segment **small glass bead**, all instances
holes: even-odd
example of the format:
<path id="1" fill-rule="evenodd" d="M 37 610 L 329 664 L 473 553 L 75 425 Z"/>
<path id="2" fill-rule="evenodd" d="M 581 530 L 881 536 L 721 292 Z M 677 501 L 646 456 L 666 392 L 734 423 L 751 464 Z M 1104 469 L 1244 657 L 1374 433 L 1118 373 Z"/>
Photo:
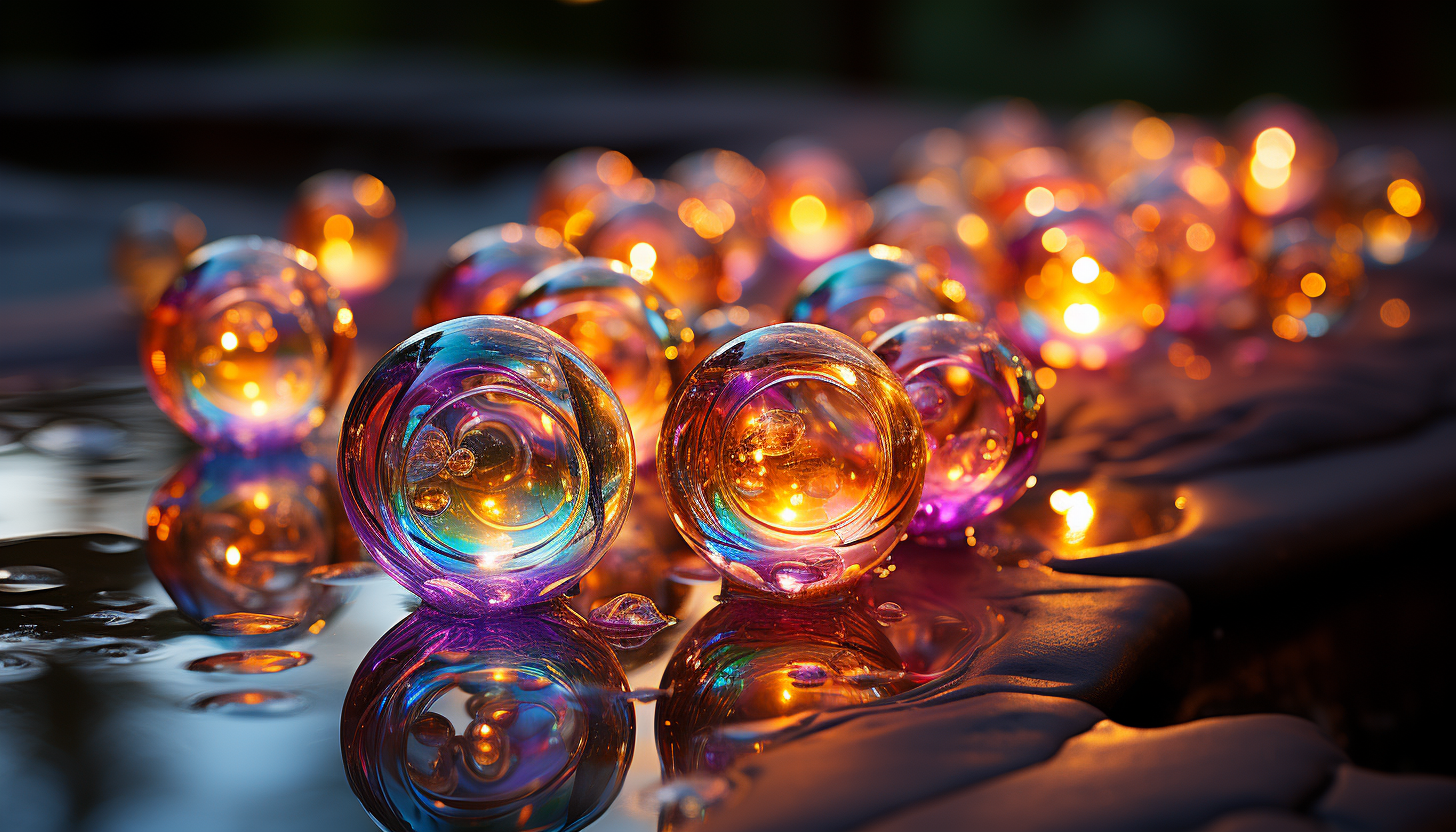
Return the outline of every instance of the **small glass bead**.
<path id="1" fill-rule="evenodd" d="M 691 546 L 732 582 L 781 597 L 814 598 L 845 590 L 888 555 L 909 523 L 919 499 L 926 457 L 924 437 L 904 385 L 880 360 L 848 338 L 823 327 L 803 324 L 779 324 L 755 330 L 729 342 L 695 368 L 672 401 L 659 442 L 657 469 L 676 526 Z"/>
<path id="2" fill-rule="evenodd" d="M 281 242 L 257 237 L 234 237 L 215 242 L 195 251 L 188 261 L 189 270 L 169 288 L 145 319 L 141 339 L 141 361 L 152 398 L 177 425 L 201 445 L 253 449 L 297 442 L 319 425 L 338 396 L 351 359 L 356 328 L 351 310 L 315 270 L 314 257 Z"/>
<path id="3" fill-rule="evenodd" d="M 506 315 L 515 303 L 521 286 L 536 274 L 559 263 L 580 258 L 579 252 L 562 238 L 557 230 L 536 226 L 508 223 L 479 230 L 462 239 L 450 248 L 447 262 L 430 287 L 415 314 L 417 328 L 468 315 Z"/>
<path id="4" fill-rule="evenodd" d="M 944 315 L 907 322 L 884 334 L 871 348 L 903 381 L 924 429 L 929 455 L 919 509 L 909 527 L 911 534 L 930 540 L 964 540 L 964 530 L 1014 502 L 1025 490 L 1045 439 L 1044 399 L 1028 359 L 995 332 L 958 316 Z"/>
<path id="5" fill-rule="evenodd" d="M 934 267 L 916 261 L 900 248 L 878 245 L 867 249 L 842 255 L 815 269 L 800 285 L 790 315 L 791 320 L 822 325 L 840 332 L 863 344 L 868 344 L 889 328 L 909 320 L 950 311 L 932 286 L 940 285 L 941 275 Z"/>
<path id="6" fill-rule="evenodd" d="M 375 292 L 393 280 L 404 232 L 396 213 L 393 193 L 377 177 L 355 171 L 334 170 L 318 174 L 303 182 L 285 224 L 285 239 L 292 244 L 315 255 L 318 260 L 318 271 L 345 296 L 354 297 Z"/>
<path id="7" fill-rule="evenodd" d="M 533 603 L 565 592 L 600 559 L 624 522 L 634 479 L 632 438 L 624 410 L 591 360 L 575 347 L 533 323 L 507 317 L 475 316 L 448 321 L 425 329 L 386 354 L 362 382 L 346 415 L 338 462 L 346 509 L 359 537 L 385 571 L 432 606 L 461 613 Z"/>
<path id="8" fill-rule="evenodd" d="M 626 411 L 635 440 L 638 463 L 651 462 L 669 396 L 684 373 L 693 345 L 693 333 L 683 314 L 660 293 L 631 274 L 632 268 L 619 261 L 591 257 L 554 266 L 533 278 L 523 288 L 512 314 L 550 329 L 583 351 L 607 378 Z"/>
<path id="9" fill-rule="evenodd" d="M 654 187 L 651 181 L 644 178 L 630 160 L 620 152 L 596 147 L 588 147 L 571 151 L 555 159 L 542 174 L 530 216 L 536 225 L 561 232 L 566 242 L 579 246 L 583 236 L 628 203 L 651 201 Z"/>

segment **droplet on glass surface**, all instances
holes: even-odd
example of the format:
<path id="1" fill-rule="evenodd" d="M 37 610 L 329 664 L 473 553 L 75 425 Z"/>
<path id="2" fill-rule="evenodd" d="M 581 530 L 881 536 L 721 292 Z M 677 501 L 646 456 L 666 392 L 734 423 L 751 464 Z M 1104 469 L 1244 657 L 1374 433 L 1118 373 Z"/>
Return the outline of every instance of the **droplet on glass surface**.
<path id="1" fill-rule="evenodd" d="M 897 603 L 888 601 L 878 605 L 875 609 L 874 614 L 876 619 L 884 623 L 893 623 L 903 620 L 907 615 L 902 607 Z"/>
<path id="2" fill-rule="evenodd" d="M 27 652 L 6 650 L 0 652 L 0 681 L 9 682 L 17 682 L 36 677 L 45 672 L 47 665 L 41 656 Z"/>
<path id="3" fill-rule="evenodd" d="M 312 655 L 306 652 L 278 650 L 249 650 L 223 653 L 194 660 L 185 667 L 189 671 L 248 675 L 279 672 L 300 666 L 312 660 Z"/>
<path id="4" fill-rule="evenodd" d="M 78 459 L 109 459 L 120 455 L 125 446 L 126 432 L 118 426 L 97 420 L 85 419 L 64 419 L 51 422 L 27 433 L 22 440 L 23 444 L 37 452 L 58 457 Z"/>
<path id="5" fill-rule="evenodd" d="M 139 539 L 118 535 L 97 535 L 87 542 L 87 547 L 92 550 L 106 554 L 118 554 L 136 550 L 142 544 Z"/>
<path id="6" fill-rule="evenodd" d="M 281 616 L 243 612 L 218 614 L 204 619 L 200 623 L 203 628 L 213 635 L 259 635 L 275 633 L 294 627 L 299 623 L 297 619 Z"/>
<path id="7" fill-rule="evenodd" d="M 274 716 L 291 714 L 304 708 L 307 703 L 303 696 L 285 691 L 249 690 L 228 692 L 202 697 L 191 704 L 192 709 L 205 712 L 244 716 Z"/>
<path id="8" fill-rule="evenodd" d="M 786 674 L 796 687 L 820 687 L 830 679 L 830 670 L 822 664 L 815 662 L 799 662 L 792 664 L 786 669 Z"/>
<path id="9" fill-rule="evenodd" d="M 82 647 L 75 651 L 75 656 L 79 658 L 99 660 L 107 664 L 130 664 L 160 658 L 165 652 L 163 645 L 157 643 L 139 640 L 122 640 L 118 639 L 98 642 Z"/>
<path id="10" fill-rule="evenodd" d="M 352 586 L 366 583 L 381 577 L 384 573 L 378 565 L 369 561 L 354 561 L 321 565 L 310 570 L 307 575 L 314 583 L 331 586 Z"/>
<path id="11" fill-rule="evenodd" d="M 437 475 L 450 454 L 450 442 L 442 430 L 432 426 L 428 426 L 416 435 L 406 462 L 406 477 L 408 482 L 417 482 Z"/>
<path id="12" fill-rule="evenodd" d="M 677 623 L 675 617 L 663 615 L 650 598 L 634 593 L 623 593 L 591 611 L 589 618 L 591 625 L 616 646 L 627 648 L 640 646 L 654 634 Z"/>
<path id="13" fill-rule="evenodd" d="M 771 573 L 774 583 L 785 592 L 794 593 L 806 586 L 822 581 L 837 579 L 843 570 L 843 562 L 833 554 L 809 555 L 802 561 L 785 561 L 775 566 Z"/>
<path id="14" fill-rule="evenodd" d="M 67 582 L 66 576 L 58 570 L 48 567 L 28 565 L 18 565 L 7 567 L 0 567 L 0 592 L 19 593 L 45 590 L 63 587 Z"/>
<path id="15" fill-rule="evenodd" d="M 442 488 L 434 486 L 427 486 L 416 490 L 412 500 L 414 506 L 417 512 L 423 515 L 433 517 L 443 513 L 449 506 L 451 499 L 448 492 Z"/>

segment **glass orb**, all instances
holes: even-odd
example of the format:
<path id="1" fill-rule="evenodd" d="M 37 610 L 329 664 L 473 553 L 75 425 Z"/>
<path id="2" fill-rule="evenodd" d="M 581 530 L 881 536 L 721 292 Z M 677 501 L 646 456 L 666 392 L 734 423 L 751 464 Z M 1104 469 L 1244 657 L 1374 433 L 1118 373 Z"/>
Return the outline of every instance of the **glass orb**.
<path id="1" fill-rule="evenodd" d="M 1347 249 L 1315 232 L 1308 221 L 1297 217 L 1272 228 L 1259 247 L 1263 268 L 1256 285 L 1268 308 L 1274 333 L 1284 339 L 1294 341 L 1323 336 L 1340 320 L 1364 290 L 1364 266 L 1359 252 Z"/>
<path id="2" fill-rule="evenodd" d="M 1426 185 L 1427 177 L 1412 153 L 1400 148 L 1366 147 L 1342 157 L 1333 170 L 1324 205 L 1315 220 L 1319 231 L 1348 250 L 1362 250 L 1367 261 L 1377 266 L 1392 265 L 1416 257 L 1429 246 L 1438 231 L 1438 215 Z"/>
<path id="3" fill-rule="evenodd" d="M 718 300 L 724 303 L 736 302 L 765 272 L 763 265 L 767 254 L 766 201 L 766 175 L 745 157 L 728 150 L 710 149 L 688 155 L 668 169 L 668 178 L 683 186 L 687 195 L 678 208 L 679 217 L 700 236 L 710 241 L 719 254 L 723 277 L 718 286 Z"/>
<path id="4" fill-rule="evenodd" d="M 838 331 L 863 344 L 868 344 L 886 330 L 908 320 L 951 311 L 937 291 L 942 282 L 941 273 L 927 264 L 917 262 L 902 250 L 891 246 L 876 245 L 868 249 L 843 255 L 820 266 L 802 281 L 789 317 L 796 322 L 818 324 Z"/>
<path id="5" fill-rule="evenodd" d="M 1174 127 L 1142 104 L 1130 101 L 1120 101 L 1095 107 L 1074 119 L 1069 128 L 1068 146 L 1077 165 L 1099 186 L 1110 191 L 1118 188 L 1120 184 L 1144 174 L 1156 175 L 1173 158 L 1176 142 Z"/>
<path id="6" fill-rule="evenodd" d="M 670 182 L 654 182 L 653 201 L 625 205 L 600 223 L 582 239 L 582 250 L 589 256 L 616 260 L 630 265 L 633 277 L 650 284 L 674 304 L 689 314 L 696 314 L 719 303 L 722 264 L 713 244 L 687 223 L 689 218 L 705 223 L 699 212 L 685 218 L 687 197 L 680 187 Z"/>
<path id="7" fill-rule="evenodd" d="M 863 196 L 863 186 L 857 172 L 837 151 L 805 139 L 788 139 L 775 144 L 764 154 L 763 169 L 766 177 L 768 230 L 771 239 L 789 259 L 805 270 L 851 249 L 872 222 L 873 216 Z"/>
<path id="8" fill-rule="evenodd" d="M 696 367 L 682 384 L 669 409 L 659 442 L 657 469 L 675 524 L 691 546 L 732 582 L 754 590 L 788 598 L 817 598 L 847 590 L 896 546 L 919 501 L 926 457 L 924 436 L 904 385 L 881 361 L 851 339 L 823 327 L 803 324 L 778 324 L 755 330 L 729 342 Z"/>
<path id="9" fill-rule="evenodd" d="M 1032 229 L 1010 245 L 1010 253 L 1020 266 L 1022 280 L 1014 312 L 1013 330 L 1027 352 L 1038 351 L 1044 362 L 1059 369 L 1079 364 L 1095 370 L 1143 346 L 1148 331 L 1163 321 L 1167 301 L 1161 275 L 1148 261 L 1140 260 L 1132 248 L 1101 215 L 1081 210 Z"/>
<path id="10" fill-rule="evenodd" d="M 996 294 L 1006 279 L 1007 262 L 983 218 L 971 212 L 955 195 L 935 188 L 927 189 L 923 181 L 916 185 L 904 184 L 891 186 L 878 193 L 872 201 L 876 220 L 867 237 L 869 243 L 898 247 L 916 260 L 933 266 L 941 278 L 931 285 L 949 310 L 971 319 L 983 319 L 994 310 Z"/>
<path id="11" fill-rule="evenodd" d="M 682 312 L 652 287 L 630 274 L 631 268 L 622 262 L 591 257 L 554 266 L 533 278 L 523 288 L 512 314 L 550 329 L 580 349 L 605 376 L 626 412 L 635 441 L 637 461 L 644 464 L 652 460 L 669 396 L 685 372 L 695 337 Z"/>
<path id="12" fill-rule="evenodd" d="M 135 308 L 144 311 L 151 309 L 168 285 L 182 273 L 187 256 L 204 241 L 206 230 L 202 220 L 182 206 L 172 202 L 148 202 L 134 206 L 123 213 L 120 227 L 113 243 L 111 258 L 113 272 L 121 287 Z"/>
<path id="13" fill-rule="evenodd" d="M 598 561 L 623 524 L 634 480 L 632 440 L 625 413 L 600 372 L 580 350 L 533 323 L 508 317 L 474 316 L 441 323 L 423 330 L 386 354 L 361 383 L 346 416 L 338 460 L 348 514 L 362 541 L 385 571 L 431 606 L 462 613 L 534 603 L 565 592 Z"/>
<path id="14" fill-rule="evenodd" d="M 393 279 L 404 237 L 402 226 L 395 212 L 395 201 L 392 192 L 377 177 L 354 171 L 333 170 L 315 175 L 301 184 L 295 201 L 285 222 L 285 239 L 294 246 L 314 254 L 318 261 L 318 271 L 345 296 L 356 297 L 377 291 Z"/>
<path id="15" fill-rule="evenodd" d="M 256 237 L 237 237 L 220 240 L 195 251 L 187 262 L 188 271 L 166 291 L 143 323 L 140 354 L 148 387 L 156 403 L 178 426 L 201 445 L 253 449 L 297 442 L 320 424 L 339 394 L 352 357 L 356 327 L 351 309 L 315 270 L 314 257 L 278 241 Z"/>
<path id="16" fill-rule="evenodd" d="M 461 620 L 422 607 L 390 631 L 367 653 L 350 686 L 342 710 L 340 740 L 347 780 L 369 815 L 382 829 L 403 831 L 471 829 L 556 831 L 581 829 L 606 810 L 620 791 L 635 739 L 635 715 L 623 671 L 610 650 L 579 616 L 556 603 L 517 615 Z"/>
<path id="17" fill-rule="evenodd" d="M 870 347 L 902 380 L 919 415 L 929 453 L 919 508 L 909 526 L 911 535 L 938 542 L 963 541 L 974 524 L 1013 503 L 1025 490 L 1045 440 L 1044 399 L 1028 359 L 994 331 L 952 314 L 909 321 L 886 332 Z"/>
<path id="18" fill-rule="evenodd" d="M 558 263 L 581 258 L 577 249 L 564 241 L 557 230 L 536 226 L 508 223 L 478 230 L 460 240 L 450 248 L 446 264 L 432 283 L 415 314 L 416 327 L 421 328 L 450 319 L 472 315 L 506 315 L 516 301 L 521 286 L 534 275 Z"/>
<path id="19" fill-rule="evenodd" d="M 985 102 L 969 112 L 962 120 L 959 130 L 966 138 L 969 153 L 997 165 L 1020 151 L 1036 147 L 1045 147 L 1054 143 L 1056 133 L 1046 118 L 1031 101 L 1019 98 L 1003 98 Z"/>
<path id="20" fill-rule="evenodd" d="M 576 149 L 559 157 L 548 166 L 541 176 L 531 213 L 532 221 L 539 226 L 552 229 L 562 234 L 566 242 L 578 245 L 583 236 L 628 203 L 652 201 L 655 188 L 652 182 L 644 178 L 628 158 L 619 152 L 595 147 Z"/>
<path id="21" fill-rule="evenodd" d="M 1309 205 L 1322 189 L 1328 168 L 1335 162 L 1337 151 L 1335 140 L 1329 130 L 1306 109 L 1276 96 L 1266 96 L 1246 103 L 1231 115 L 1229 131 L 1233 144 L 1243 156 L 1239 164 L 1235 184 L 1247 207 L 1254 214 L 1265 217 L 1289 216 Z"/>
<path id="22" fill-rule="evenodd" d="M 227 631 L 252 635 L 295 624 L 304 630 L 329 616 L 346 597 L 346 589 L 313 582 L 310 571 L 330 564 L 357 561 L 362 553 L 341 504 L 331 465 L 297 451 L 251 457 L 204 450 L 198 453 L 154 492 L 147 507 L 148 557 L 152 571 L 184 616 L 205 625 L 231 617 L 238 622 Z"/>
<path id="23" fill-rule="evenodd" d="M 782 318 L 777 311 L 766 305 L 756 304 L 751 306 L 732 305 L 708 310 L 695 321 L 692 327 L 695 334 L 693 351 L 689 360 L 690 366 L 695 366 L 725 344 L 743 334 L 772 324 L 782 322 Z"/>
<path id="24" fill-rule="evenodd" d="M 671 692 L 657 707 L 657 741 L 664 770 L 671 776 L 724 771 L 736 760 L 775 745 L 771 733 L 753 731 L 749 725 L 778 723 L 795 715 L 868 705 L 911 689 L 916 684 L 904 675 L 902 660 L 883 628 L 860 602 L 811 607 L 735 597 L 711 609 L 679 643 L 664 671 L 661 687 Z"/>

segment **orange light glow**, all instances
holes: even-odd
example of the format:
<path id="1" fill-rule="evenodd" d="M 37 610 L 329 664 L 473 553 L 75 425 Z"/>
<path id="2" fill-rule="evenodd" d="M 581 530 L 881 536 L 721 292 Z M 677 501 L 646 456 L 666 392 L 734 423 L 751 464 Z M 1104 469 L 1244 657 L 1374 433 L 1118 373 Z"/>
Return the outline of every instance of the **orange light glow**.
<path id="1" fill-rule="evenodd" d="M 1145 232 L 1151 232 L 1155 230 L 1161 221 L 1160 213 L 1154 205 L 1145 203 L 1138 206 L 1134 209 L 1131 215 L 1134 225 L 1139 229 Z"/>
<path id="2" fill-rule="evenodd" d="M 1255 159 L 1266 169 L 1288 168 L 1295 155 L 1295 143 L 1291 135 L 1281 127 L 1270 127 L 1261 132 L 1255 140 Z"/>
<path id="3" fill-rule="evenodd" d="M 1052 340 L 1042 345 L 1040 349 L 1042 359 L 1050 366 L 1061 369 L 1066 369 L 1075 366 L 1077 362 L 1077 352 L 1074 346 L 1062 341 Z"/>
<path id="4" fill-rule="evenodd" d="M 1323 276 L 1314 272 L 1310 272 L 1303 277 L 1300 283 L 1301 291 L 1310 298 L 1316 298 L 1322 295 L 1325 291 L 1327 287 L 1327 283 Z"/>
<path id="5" fill-rule="evenodd" d="M 975 214 L 968 213 L 959 218 L 956 224 L 956 232 L 958 237 L 968 246 L 975 248 L 985 244 L 989 237 L 989 227 L 985 220 Z"/>
<path id="6" fill-rule="evenodd" d="M 1077 282 L 1084 284 L 1091 284 L 1096 280 L 1101 272 L 1100 266 L 1095 259 L 1089 256 L 1081 256 L 1073 263 L 1071 271 L 1074 278 Z"/>
<path id="7" fill-rule="evenodd" d="M 1148 117 L 1139 121 L 1133 128 L 1131 134 L 1132 147 L 1137 154 L 1148 160 L 1163 159 L 1172 152 L 1174 145 L 1174 134 L 1172 128 L 1162 119 L 1155 117 Z"/>
<path id="8" fill-rule="evenodd" d="M 1145 323 L 1149 327 L 1155 327 L 1161 324 L 1165 317 L 1165 312 L 1162 306 L 1156 303 L 1152 303 L 1145 306 L 1142 312 L 1142 317 Z"/>
<path id="9" fill-rule="evenodd" d="M 1190 225 L 1186 231 L 1185 238 L 1187 243 L 1194 251 L 1203 252 L 1209 250 L 1215 242 L 1215 233 L 1208 224 L 1199 222 Z"/>
<path id="10" fill-rule="evenodd" d="M 1044 216 L 1052 211 L 1056 206 L 1056 198 L 1048 188 L 1038 186 L 1029 190 L 1024 199 L 1025 208 L 1032 216 L 1039 217 Z"/>
<path id="11" fill-rule="evenodd" d="M 1185 169 L 1180 176 L 1180 183 L 1185 192 L 1204 205 L 1212 207 L 1223 206 L 1230 198 L 1230 188 L 1223 176 L 1213 168 L 1201 165 L 1194 165 Z"/>
<path id="12" fill-rule="evenodd" d="M 824 203 L 819 197 L 812 195 L 803 195 L 794 200 L 789 209 L 789 219 L 795 230 L 805 233 L 817 232 L 825 226 L 828 216 L 827 208 Z"/>
<path id="13" fill-rule="evenodd" d="M 1057 373 L 1050 367 L 1043 367 L 1035 370 L 1034 377 L 1038 385 L 1043 389 L 1049 389 L 1055 386 L 1057 379 Z"/>
<path id="14" fill-rule="evenodd" d="M 1393 298 L 1383 303 L 1380 309 L 1380 316 L 1383 323 L 1392 328 L 1401 328 L 1409 322 L 1410 316 L 1410 310 L 1408 304 L 1400 298 Z"/>
<path id="15" fill-rule="evenodd" d="M 1063 230 L 1057 227 L 1052 227 L 1044 232 L 1041 238 L 1042 244 L 1046 251 L 1054 253 L 1062 250 L 1067 245 L 1067 236 Z"/>
<path id="16" fill-rule="evenodd" d="M 1421 209 L 1423 200 L 1419 190 L 1413 183 L 1405 179 L 1397 179 L 1387 187 L 1387 197 L 1393 209 L 1403 217 L 1414 217 Z"/>
<path id="17" fill-rule="evenodd" d="M 1075 333 L 1085 335 L 1096 331 L 1100 324 L 1100 314 L 1096 306 L 1088 303 L 1073 303 L 1068 306 L 1063 315 L 1063 320 L 1068 329 Z"/>

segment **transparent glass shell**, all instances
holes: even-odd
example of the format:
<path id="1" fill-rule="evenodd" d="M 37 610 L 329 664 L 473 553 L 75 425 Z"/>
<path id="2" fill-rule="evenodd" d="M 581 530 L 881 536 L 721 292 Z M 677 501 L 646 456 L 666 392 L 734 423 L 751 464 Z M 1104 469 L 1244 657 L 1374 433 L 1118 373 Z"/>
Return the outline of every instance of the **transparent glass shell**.
<path id="1" fill-rule="evenodd" d="M 1343 156 L 1333 169 L 1322 209 L 1315 222 L 1323 234 L 1362 251 L 1369 264 L 1376 267 L 1398 264 L 1419 255 L 1431 244 L 1439 228 L 1439 217 L 1433 194 L 1427 186 L 1427 176 L 1412 153 L 1401 148 L 1383 147 L 1365 147 Z"/>
<path id="2" fill-rule="evenodd" d="M 619 261 L 591 257 L 561 264 L 542 272 L 522 287 L 521 295 L 511 314 L 547 328 L 574 344 L 602 371 L 625 410 L 635 439 L 638 463 L 651 462 L 668 399 L 685 370 L 694 337 L 683 314 L 660 293 L 634 276 L 630 267 Z"/>
<path id="3" fill-rule="evenodd" d="M 675 524 L 688 543 L 731 582 L 765 593 L 790 598 L 816 598 L 845 590 L 888 555 L 904 532 L 919 501 L 927 453 L 918 418 L 903 384 L 879 359 L 844 336 L 821 326 L 777 323 L 733 339 L 696 367 L 683 383 L 669 409 L 658 445 L 657 471 Z"/>
<path id="4" fill-rule="evenodd" d="M 340 737 L 346 777 L 365 809 L 381 828 L 391 830 L 575 830 L 586 826 L 616 799 L 631 758 L 636 725 L 623 671 L 609 647 L 572 611 L 557 602 L 515 615 L 462 621 L 424 607 L 393 628 L 364 656 L 343 705 Z"/>
<path id="5" fill-rule="evenodd" d="M 385 355 L 360 385 L 346 415 L 339 454 L 339 472 L 350 522 L 383 569 L 427 603 L 449 611 L 466 612 L 538 602 L 566 591 L 599 560 L 624 522 L 634 479 L 632 435 L 623 408 L 589 358 L 566 341 L 530 322 L 505 317 L 473 315 L 426 328 Z"/>
<path id="6" fill-rule="evenodd" d="M 143 321 L 139 355 L 148 387 L 156 403 L 184 431 L 203 446 L 231 446 L 249 450 L 295 443 L 320 424 L 338 396 L 351 359 L 356 328 L 350 308 L 314 269 L 314 257 L 286 244 L 257 236 L 222 239 L 195 251 L 188 261 L 188 271 L 169 288 Z"/>
<path id="7" fill-rule="evenodd" d="M 583 252 L 589 256 L 618 260 L 629 265 L 636 278 L 653 286 L 675 305 L 692 315 L 717 305 L 720 301 L 720 281 L 722 277 L 722 262 L 713 244 L 687 224 L 684 217 L 690 216 L 683 207 L 689 197 L 673 182 L 653 181 L 653 201 L 628 204 L 600 222 L 581 242 Z"/>
<path id="8" fill-rule="evenodd" d="M 481 229 L 461 239 L 450 248 L 446 263 L 429 288 L 415 314 L 416 327 L 421 328 L 450 319 L 472 315 L 506 315 L 515 303 L 521 287 L 536 274 L 559 263 L 581 258 L 576 248 L 565 242 L 557 230 L 536 226 L 508 223 Z"/>
<path id="9" fill-rule="evenodd" d="M 801 283 L 790 313 L 790 320 L 821 325 L 838 331 L 863 344 L 868 344 L 888 329 L 909 320 L 951 311 L 942 301 L 935 288 L 941 283 L 941 275 L 933 266 L 916 261 L 904 250 L 891 246 L 877 245 L 870 248 L 841 255 L 815 269 Z"/>
<path id="10" fill-rule="evenodd" d="M 909 527 L 912 535 L 937 542 L 963 541 L 970 527 L 1014 502 L 1024 492 L 1045 440 L 1045 401 L 1027 358 L 994 331 L 954 315 L 946 315 L 919 319 L 893 328 L 872 345 L 872 349 L 904 382 L 910 398 L 919 415 L 929 453 L 919 508 Z"/>
<path id="11" fill-rule="evenodd" d="M 395 211 L 394 197 L 390 189 L 374 176 L 356 171 L 334 170 L 315 175 L 301 184 L 295 201 L 285 222 L 285 240 L 318 258 L 318 271 L 346 296 L 356 297 L 377 291 L 393 280 L 404 236 L 403 228 Z"/>

